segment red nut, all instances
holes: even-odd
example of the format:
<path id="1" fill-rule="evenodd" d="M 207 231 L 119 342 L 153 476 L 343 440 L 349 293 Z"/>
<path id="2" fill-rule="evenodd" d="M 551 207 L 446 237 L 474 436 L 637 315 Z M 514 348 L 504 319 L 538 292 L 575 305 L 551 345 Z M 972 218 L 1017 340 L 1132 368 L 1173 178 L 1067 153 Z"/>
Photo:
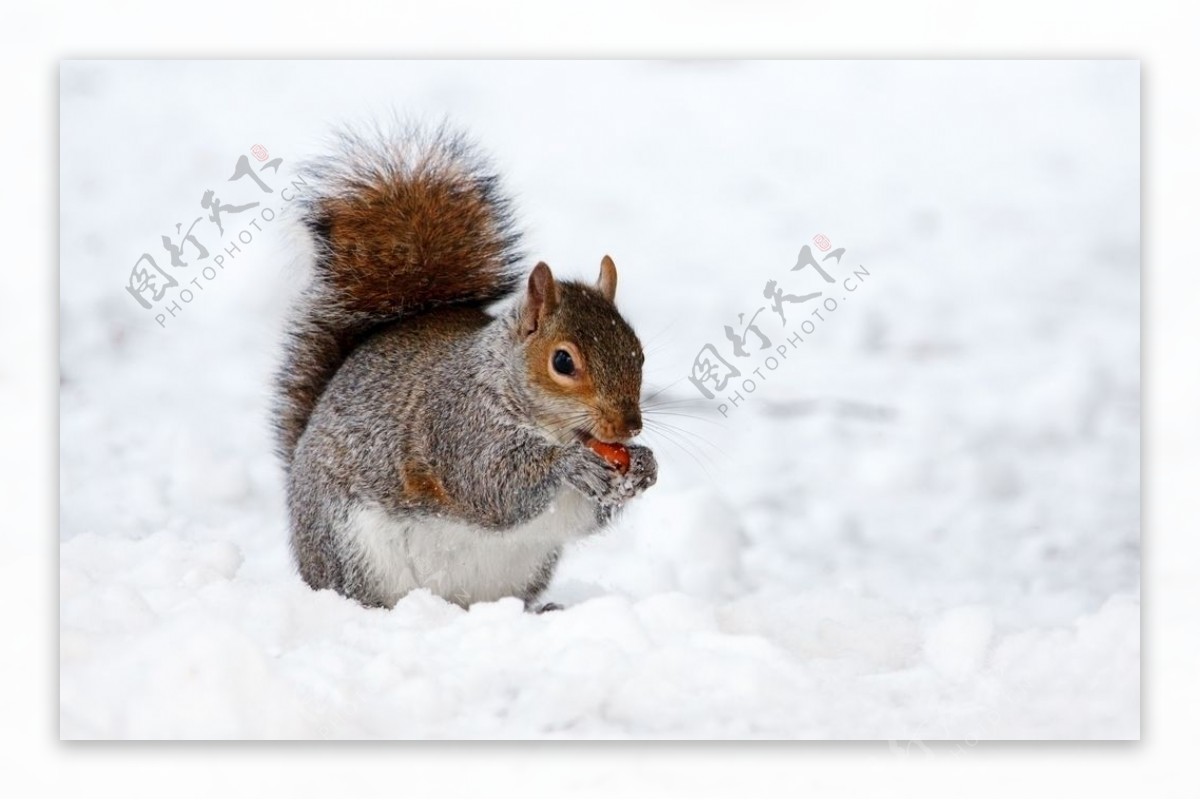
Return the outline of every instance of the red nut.
<path id="1" fill-rule="evenodd" d="M 628 449 L 620 443 L 607 443 L 594 438 L 589 438 L 586 442 L 587 446 L 621 474 L 625 474 L 630 466 L 630 455 Z"/>

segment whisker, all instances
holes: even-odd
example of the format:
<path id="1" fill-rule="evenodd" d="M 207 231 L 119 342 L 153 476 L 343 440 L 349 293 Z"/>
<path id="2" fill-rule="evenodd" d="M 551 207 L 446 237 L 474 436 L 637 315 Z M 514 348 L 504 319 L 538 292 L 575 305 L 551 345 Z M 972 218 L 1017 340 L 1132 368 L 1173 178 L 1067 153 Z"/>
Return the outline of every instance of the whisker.
<path id="1" fill-rule="evenodd" d="M 694 431 L 659 420 L 653 420 L 652 424 L 663 430 L 669 430 L 683 437 L 691 437 L 706 445 L 722 455 L 726 455 L 716 444 L 709 439 Z"/>
<path id="2" fill-rule="evenodd" d="M 678 451 L 686 456 L 698 466 L 710 480 L 715 483 L 716 479 L 709 467 L 710 464 L 715 467 L 714 463 L 704 454 L 694 449 L 676 435 L 665 430 L 649 428 L 644 431 L 649 439 L 658 439 L 664 444 Z"/>
<path id="3" fill-rule="evenodd" d="M 658 409 L 643 409 L 643 417 L 656 419 L 666 416 L 684 418 L 695 421 L 724 428 L 725 426 L 724 422 L 720 420 L 682 412 Z"/>
<path id="4" fill-rule="evenodd" d="M 686 378 L 679 378 L 671 383 L 658 389 L 651 394 L 647 395 L 642 398 L 642 402 L 644 403 L 654 399 L 680 382 Z"/>

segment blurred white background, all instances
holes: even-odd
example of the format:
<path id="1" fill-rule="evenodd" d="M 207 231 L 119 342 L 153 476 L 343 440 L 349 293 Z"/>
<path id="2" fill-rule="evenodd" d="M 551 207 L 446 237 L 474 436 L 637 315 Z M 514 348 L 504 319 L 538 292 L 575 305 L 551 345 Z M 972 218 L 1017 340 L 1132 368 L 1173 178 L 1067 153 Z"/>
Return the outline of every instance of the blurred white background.
<path id="1" fill-rule="evenodd" d="M 1130 738 L 1138 736 L 1139 406 L 1139 74 L 1136 62 L 435 63 L 66 63 L 61 70 L 61 723 L 64 737 L 557 737 L 596 736 L 876 738 L 913 739 Z M 158 240 L 202 213 L 200 195 L 212 187 L 227 203 L 259 198 L 247 182 L 225 183 L 237 158 L 261 142 L 289 173 L 337 125 L 394 113 L 463 126 L 493 154 L 528 226 L 527 250 L 563 275 L 593 277 L 600 255 L 611 252 L 622 272 L 618 302 L 648 345 L 648 383 L 676 399 L 698 398 L 685 379 L 697 350 L 761 304 L 766 279 L 792 280 L 797 251 L 822 232 L 872 277 L 727 419 L 698 407 L 664 421 L 685 428 L 655 440 L 663 477 L 616 529 L 570 552 L 548 597 L 570 605 L 565 613 L 532 618 L 507 602 L 463 612 L 422 594 L 385 613 L 307 589 L 293 574 L 266 411 L 283 314 L 300 276 L 282 221 L 268 226 L 162 330 L 122 287 L 142 251 L 172 271 Z"/>

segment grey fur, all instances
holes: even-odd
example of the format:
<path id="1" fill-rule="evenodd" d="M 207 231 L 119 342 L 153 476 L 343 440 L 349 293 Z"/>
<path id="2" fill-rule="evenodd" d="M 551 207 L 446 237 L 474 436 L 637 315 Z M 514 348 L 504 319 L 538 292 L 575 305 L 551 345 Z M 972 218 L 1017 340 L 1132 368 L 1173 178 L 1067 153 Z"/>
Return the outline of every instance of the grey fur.
<path id="1" fill-rule="evenodd" d="M 649 449 L 630 445 L 631 468 L 622 476 L 581 442 L 586 438 L 623 439 L 640 430 L 641 344 L 611 302 L 617 273 L 606 257 L 599 286 L 554 281 L 544 264 L 535 269 L 540 293 L 515 294 L 519 249 L 509 204 L 493 171 L 466 140 L 444 128 L 427 135 L 410 128 L 393 137 L 343 135 L 336 156 L 308 168 L 313 189 L 303 217 L 316 249 L 315 274 L 292 319 L 278 386 L 276 424 L 280 454 L 285 464 L 293 550 L 302 578 L 315 589 L 330 588 L 370 606 L 389 606 L 418 586 L 461 604 L 515 595 L 530 609 L 549 583 L 563 546 L 606 525 L 623 504 L 656 482 L 657 465 Z M 548 352 L 566 340 L 587 364 L 585 379 L 565 386 L 547 371 Z M 483 308 L 507 296 L 513 302 L 496 317 Z"/>
<path id="2" fill-rule="evenodd" d="M 344 535 L 354 505 L 376 504 L 397 521 L 425 525 L 432 518 L 449 517 L 479 525 L 481 536 L 502 537 L 545 512 L 556 492 L 565 484 L 585 496 L 593 509 L 590 524 L 562 533 L 565 540 L 585 535 L 607 524 L 621 505 L 656 482 L 657 465 L 649 449 L 631 444 L 631 469 L 620 476 L 592 451 L 573 439 L 565 441 L 532 423 L 535 400 L 526 375 L 515 309 L 494 319 L 475 308 L 438 311 L 392 325 L 378 332 L 353 352 L 326 388 L 297 446 L 288 481 L 294 552 L 304 579 L 315 588 L 330 588 L 369 605 L 391 605 L 396 600 Z M 513 574 L 509 593 L 531 606 L 548 584 L 562 548 L 552 546 L 536 574 Z M 405 494 L 405 465 L 427 465 L 445 486 L 448 501 Z M 472 599 L 471 586 L 426 586 L 451 600 Z"/>

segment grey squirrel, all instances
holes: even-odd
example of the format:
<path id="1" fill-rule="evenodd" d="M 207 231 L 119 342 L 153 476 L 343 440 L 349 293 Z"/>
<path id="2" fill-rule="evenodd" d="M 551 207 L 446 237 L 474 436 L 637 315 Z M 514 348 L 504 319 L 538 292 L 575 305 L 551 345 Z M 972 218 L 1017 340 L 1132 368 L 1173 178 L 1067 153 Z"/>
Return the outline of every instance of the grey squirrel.
<path id="1" fill-rule="evenodd" d="M 524 280 L 510 200 L 501 192 L 498 178 L 471 143 L 444 129 L 364 136 L 343 132 L 334 156 L 307 165 L 302 220 L 315 244 L 315 275 L 295 307 L 277 385 L 276 424 L 279 453 L 285 465 L 292 548 L 301 576 L 313 589 L 333 589 L 368 606 L 390 607 L 419 586 L 462 606 L 515 595 L 531 610 L 547 586 L 564 545 L 603 527 L 626 502 L 655 483 L 658 465 L 650 449 L 626 443 L 640 432 L 643 352 L 639 339 L 614 305 L 617 269 L 605 255 L 596 284 L 556 280 L 547 264 L 538 263 Z M 629 458 L 624 472 L 586 444 L 600 442 L 623 450 Z M 508 297 L 511 301 L 493 315 L 486 308 Z"/>

